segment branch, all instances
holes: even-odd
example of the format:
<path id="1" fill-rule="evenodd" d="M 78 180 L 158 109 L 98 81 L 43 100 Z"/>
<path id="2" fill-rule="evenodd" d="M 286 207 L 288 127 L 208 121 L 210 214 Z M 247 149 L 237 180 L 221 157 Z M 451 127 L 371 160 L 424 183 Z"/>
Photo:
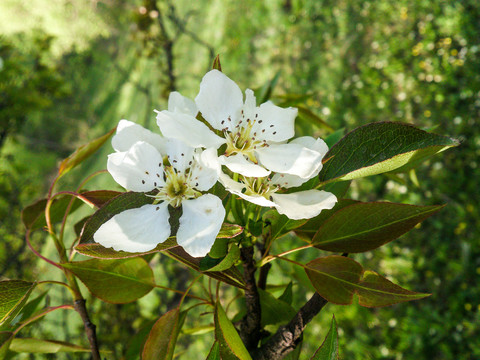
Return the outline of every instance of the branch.
<path id="1" fill-rule="evenodd" d="M 92 353 L 92 360 L 101 360 L 96 334 L 96 327 L 90 320 L 86 308 L 85 303 L 85 299 L 78 299 L 74 301 L 74 309 L 78 312 L 82 319 L 88 340 L 90 344 L 90 348 Z"/>
<path id="2" fill-rule="evenodd" d="M 302 307 L 291 321 L 285 326 L 280 327 L 276 333 L 259 349 L 254 354 L 253 358 L 259 360 L 277 360 L 282 358 L 295 349 L 295 348 L 301 341 L 303 336 L 303 332 L 306 326 L 321 310 L 328 302 L 317 293 L 315 293 L 306 304 Z"/>
<path id="3" fill-rule="evenodd" d="M 247 349 L 250 351 L 256 349 L 259 339 L 260 341 L 261 319 L 261 313 L 260 300 L 255 279 L 255 273 L 256 269 L 253 254 L 254 250 L 253 246 L 241 248 L 241 258 L 243 263 L 245 283 L 246 284 L 245 291 L 245 296 L 247 311 L 246 315 L 239 324 L 240 336 Z"/>

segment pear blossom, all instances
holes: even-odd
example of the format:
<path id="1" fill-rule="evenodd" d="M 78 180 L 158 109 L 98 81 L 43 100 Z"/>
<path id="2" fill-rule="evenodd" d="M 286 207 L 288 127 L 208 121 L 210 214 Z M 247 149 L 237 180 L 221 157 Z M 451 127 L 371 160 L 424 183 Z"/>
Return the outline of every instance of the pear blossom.
<path id="1" fill-rule="evenodd" d="M 169 110 L 157 112 L 157 122 L 163 135 L 169 137 L 180 139 L 193 147 L 197 147 L 221 149 L 222 153 L 219 158 L 219 162 L 233 172 L 249 177 L 266 177 L 273 171 L 291 175 L 306 179 L 311 178 L 321 165 L 323 154 L 297 142 L 285 143 L 294 136 L 294 121 L 298 112 L 296 108 L 281 108 L 269 101 L 257 106 L 253 90 L 247 89 L 245 93 L 245 101 L 238 85 L 221 72 L 217 70 L 212 70 L 206 74 L 202 80 L 199 93 L 195 99 L 196 106 L 208 125 L 198 120 L 190 114 L 176 112 Z"/>
<path id="2" fill-rule="evenodd" d="M 333 208 L 337 200 L 335 195 L 326 191 L 313 189 L 303 191 L 293 192 L 286 194 L 281 192 L 287 189 L 298 186 L 304 179 L 290 175 L 277 173 L 270 177 L 248 177 L 240 175 L 237 182 L 224 173 L 220 173 L 219 180 L 229 192 L 257 205 L 276 208 L 279 213 L 285 215 L 289 218 L 295 220 L 312 218 L 320 214 L 322 210 Z"/>
<path id="3" fill-rule="evenodd" d="M 279 172 L 270 174 L 270 176 L 250 177 L 241 174 L 236 176 L 237 182 L 223 172 L 219 172 L 219 180 L 229 192 L 257 205 L 276 208 L 279 213 L 295 220 L 312 218 L 318 215 L 323 209 L 332 209 L 337 201 L 336 195 L 326 191 L 313 189 L 304 191 L 292 192 L 287 194 L 281 193 L 288 189 L 297 187 L 312 178 L 318 175 L 323 166 L 321 160 L 309 177 L 305 178 L 295 175 Z M 301 145 L 316 153 L 322 160 L 329 148 L 323 140 L 306 136 L 294 139 L 291 143 Z"/>
<path id="4" fill-rule="evenodd" d="M 218 172 L 215 150 L 209 149 L 202 151 L 191 147 L 176 139 L 167 139 L 127 120 L 122 120 L 112 141 L 113 146 L 116 151 L 108 156 L 107 169 L 117 183 L 128 190 L 147 193 L 152 197 L 152 203 L 141 207 L 126 210 L 116 215 L 100 226 L 94 235 L 94 240 L 104 246 L 119 250 L 134 252 L 143 252 L 151 250 L 171 236 L 168 207 L 182 208 L 182 215 L 179 220 L 179 228 L 176 235 L 177 243 L 191 255 L 195 257 L 205 256 L 213 244 L 225 218 L 225 210 L 220 199 L 212 194 L 203 194 L 217 182 Z"/>

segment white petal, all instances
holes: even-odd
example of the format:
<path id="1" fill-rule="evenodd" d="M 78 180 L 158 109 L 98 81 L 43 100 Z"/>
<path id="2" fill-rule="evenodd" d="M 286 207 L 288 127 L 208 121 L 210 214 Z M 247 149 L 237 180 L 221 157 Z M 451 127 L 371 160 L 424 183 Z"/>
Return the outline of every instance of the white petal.
<path id="1" fill-rule="evenodd" d="M 276 204 L 275 206 L 280 214 L 283 214 L 290 218 L 295 220 L 312 218 L 318 215 L 323 209 L 332 209 L 337 201 L 336 195 L 322 190 L 308 190 L 289 194 L 272 194 L 272 199 Z"/>
<path id="2" fill-rule="evenodd" d="M 200 89 L 199 93 L 195 99 L 195 101 L 203 117 L 217 130 L 221 130 L 227 126 L 229 116 L 232 122 L 236 122 L 243 105 L 243 96 L 241 91 L 237 84 L 221 72 L 217 70 L 211 70 L 204 76 L 200 85 Z"/>
<path id="3" fill-rule="evenodd" d="M 244 189 L 246 188 L 244 184 L 235 181 L 228 176 L 223 173 L 220 173 L 219 180 L 225 188 L 228 191 L 248 201 L 258 205 L 267 207 L 271 207 L 277 205 L 273 202 L 268 200 L 262 196 L 258 195 L 254 196 L 255 195 L 247 195 L 243 193 Z"/>
<path id="4" fill-rule="evenodd" d="M 212 147 L 217 148 L 227 141 L 224 139 L 218 136 L 203 123 L 191 116 L 185 114 L 175 113 L 168 111 L 157 112 L 157 124 L 165 137 L 174 138 L 181 140 L 189 145 L 193 147 L 203 147 L 207 148 Z"/>
<path id="5" fill-rule="evenodd" d="M 263 177 L 268 176 L 271 172 L 259 165 L 255 164 L 247 159 L 241 154 L 227 156 L 220 156 L 220 163 L 225 166 L 233 172 L 249 177 Z"/>
<path id="6" fill-rule="evenodd" d="M 328 151 L 328 146 L 325 142 L 325 141 L 319 138 L 315 138 L 308 136 L 302 136 L 304 137 L 299 137 L 292 140 L 290 143 L 298 144 L 320 153 L 322 157 L 323 158 Z"/>
<path id="7" fill-rule="evenodd" d="M 170 164 L 179 172 L 185 173 L 185 170 L 190 167 L 190 165 L 193 161 L 193 156 L 194 148 L 177 139 L 169 138 L 167 141 L 167 153 Z"/>
<path id="8" fill-rule="evenodd" d="M 195 117 L 197 115 L 198 111 L 197 107 L 194 101 L 182 95 L 178 92 L 175 91 L 170 93 L 168 101 L 168 111 L 176 113 L 181 113 Z"/>
<path id="9" fill-rule="evenodd" d="M 117 183 L 129 190 L 140 192 L 147 192 L 164 185 L 162 157 L 157 149 L 148 143 L 142 141 L 134 144 L 128 151 L 113 153 L 108 156 L 107 169 Z"/>
<path id="10" fill-rule="evenodd" d="M 301 185 L 309 180 L 308 178 L 302 178 L 298 176 L 289 174 L 285 174 L 277 173 L 272 177 L 271 182 L 273 184 L 278 185 L 283 188 L 290 188 L 297 187 Z"/>
<path id="11" fill-rule="evenodd" d="M 115 134 L 112 139 L 112 145 L 115 150 L 121 152 L 126 151 L 134 144 L 139 141 L 144 141 L 154 146 L 161 153 L 165 153 L 165 140 L 162 136 L 151 131 L 133 122 L 126 120 L 121 120 L 117 126 L 117 130 Z"/>
<path id="12" fill-rule="evenodd" d="M 192 166 L 190 170 L 191 174 L 191 186 L 201 191 L 207 191 L 216 183 L 218 179 L 218 175 L 221 170 L 219 161 L 217 155 L 216 149 L 210 148 L 200 153 L 196 153 L 194 156 L 194 161 Z"/>
<path id="13" fill-rule="evenodd" d="M 160 243 L 164 242 L 170 235 L 170 230 L 168 206 L 165 202 L 157 205 L 145 205 L 139 208 L 129 209 L 122 212 L 116 215 L 100 226 L 94 235 L 94 240 L 105 247 L 111 247 L 115 250 L 119 251 L 136 252 L 144 252 L 154 249 Z"/>
<path id="14" fill-rule="evenodd" d="M 277 184 L 284 188 L 288 188 L 297 187 L 301 185 L 307 181 L 311 178 L 317 175 L 321 170 L 323 165 L 321 161 L 317 161 L 317 166 L 311 177 L 307 178 L 303 178 L 295 175 L 278 173 L 273 176 L 271 181 L 273 184 Z M 289 143 L 292 144 L 298 144 L 303 146 L 313 151 L 317 151 L 322 159 L 328 151 L 328 147 L 326 143 L 321 139 L 317 139 L 307 136 L 296 138 Z"/>
<path id="15" fill-rule="evenodd" d="M 298 112 L 297 108 L 282 108 L 275 105 L 269 101 L 260 106 L 257 111 L 258 115 L 257 120 L 254 126 L 254 131 L 258 133 L 257 139 L 278 142 L 287 140 L 294 136 L 294 122 Z"/>
<path id="16" fill-rule="evenodd" d="M 256 100 L 254 93 L 251 89 L 247 89 L 245 92 L 245 102 L 243 108 L 243 115 L 245 119 L 255 120 L 255 114 L 257 113 Z"/>
<path id="17" fill-rule="evenodd" d="M 299 144 L 290 143 L 288 144 L 272 144 L 267 147 L 258 148 L 256 151 L 259 160 L 261 164 L 271 171 L 296 175 L 300 177 L 308 179 L 316 175 L 315 173 L 321 165 L 322 157 L 320 153 L 309 149 Z"/>
<path id="18" fill-rule="evenodd" d="M 184 248 L 187 253 L 194 257 L 201 257 L 206 255 L 210 250 L 219 232 L 225 217 L 225 210 L 220 199 L 212 194 L 206 194 L 196 199 L 183 201 L 182 206 L 183 213 L 179 221 L 180 225 L 177 234 L 177 243 Z"/>

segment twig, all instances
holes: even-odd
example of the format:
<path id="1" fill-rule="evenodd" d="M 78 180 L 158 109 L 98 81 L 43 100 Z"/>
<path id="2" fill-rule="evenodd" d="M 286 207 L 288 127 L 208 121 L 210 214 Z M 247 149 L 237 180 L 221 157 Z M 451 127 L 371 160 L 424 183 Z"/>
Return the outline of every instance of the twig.
<path id="1" fill-rule="evenodd" d="M 241 258 L 243 263 L 245 284 L 245 296 L 247 311 L 245 316 L 239 324 L 240 336 L 247 349 L 251 351 L 257 348 L 257 345 L 260 339 L 261 321 L 261 312 L 260 301 L 255 279 L 255 273 L 256 269 L 253 255 L 254 249 L 252 245 L 241 249 Z"/>
<path id="2" fill-rule="evenodd" d="M 317 293 L 315 293 L 310 299 L 298 312 L 290 322 L 285 326 L 280 327 L 276 333 L 259 349 L 254 354 L 253 359 L 264 360 L 276 360 L 281 359 L 294 349 L 301 341 L 303 336 L 303 332 L 306 326 L 321 310 L 328 302 Z"/>
<path id="3" fill-rule="evenodd" d="M 90 320 L 85 304 L 85 299 L 78 299 L 74 301 L 74 307 L 81 317 L 84 324 L 85 331 L 90 344 L 90 348 L 92 353 L 92 360 L 101 360 L 96 334 L 96 327 Z"/>

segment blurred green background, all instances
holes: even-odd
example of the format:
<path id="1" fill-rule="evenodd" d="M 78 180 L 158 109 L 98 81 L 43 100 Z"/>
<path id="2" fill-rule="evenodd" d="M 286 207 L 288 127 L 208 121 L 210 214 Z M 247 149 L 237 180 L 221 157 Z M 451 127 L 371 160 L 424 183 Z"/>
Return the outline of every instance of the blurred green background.
<path id="1" fill-rule="evenodd" d="M 377 250 L 353 257 L 364 265 L 415 291 L 433 293 L 428 299 L 379 309 L 328 305 L 306 329 L 303 360 L 323 342 L 333 312 L 339 325 L 341 359 L 480 359 L 480 264 L 479 231 L 480 171 L 477 160 L 480 154 L 480 3 L 476 0 L 452 1 L 418 1 L 270 0 L 263 1 L 111 0 L 1 0 L 0 5 L 0 278 L 31 280 L 61 278 L 59 273 L 38 261 L 26 246 L 20 216 L 21 209 L 46 194 L 59 162 L 80 145 L 108 131 L 123 117 L 155 130 L 154 109 L 165 109 L 169 91 L 176 90 L 195 98 L 202 75 L 210 69 L 215 54 L 220 54 L 223 71 L 243 88 L 260 88 L 275 78 L 272 99 L 278 104 L 297 96 L 297 105 L 307 109 L 297 123 L 298 133 L 326 137 L 335 129 L 351 130 L 360 125 L 377 121 L 402 121 L 460 139 L 461 145 L 437 156 L 413 172 L 395 177 L 383 175 L 354 181 L 346 196 L 364 201 L 383 200 L 423 205 L 447 203 L 447 207 L 405 236 Z M 114 351 L 108 358 L 117 359 L 127 356 L 127 340 L 179 300 L 158 290 L 135 304 L 109 305 L 90 299 L 102 346 Z M 86 343 L 77 314 L 59 313 L 21 331 L 21 335 Z M 157 279 L 164 285 L 184 288 L 190 274 L 168 258 L 158 256 L 153 259 Z M 180 338 L 181 358 L 204 359 L 213 340 L 213 333 L 184 336 Z M 72 189 L 89 173 L 105 168 L 109 144 L 61 182 L 61 187 Z M 274 265 L 278 284 L 299 276 L 283 263 Z M 50 291 L 43 300 L 54 305 L 70 301 L 66 293 Z M 117 188 L 107 174 L 94 179 L 89 188 Z M 39 234 L 33 241 L 46 255 L 54 248 L 47 238 Z M 295 305 L 300 307 L 310 291 L 296 284 Z M 80 355 L 28 356 L 24 358 L 78 359 Z"/>

